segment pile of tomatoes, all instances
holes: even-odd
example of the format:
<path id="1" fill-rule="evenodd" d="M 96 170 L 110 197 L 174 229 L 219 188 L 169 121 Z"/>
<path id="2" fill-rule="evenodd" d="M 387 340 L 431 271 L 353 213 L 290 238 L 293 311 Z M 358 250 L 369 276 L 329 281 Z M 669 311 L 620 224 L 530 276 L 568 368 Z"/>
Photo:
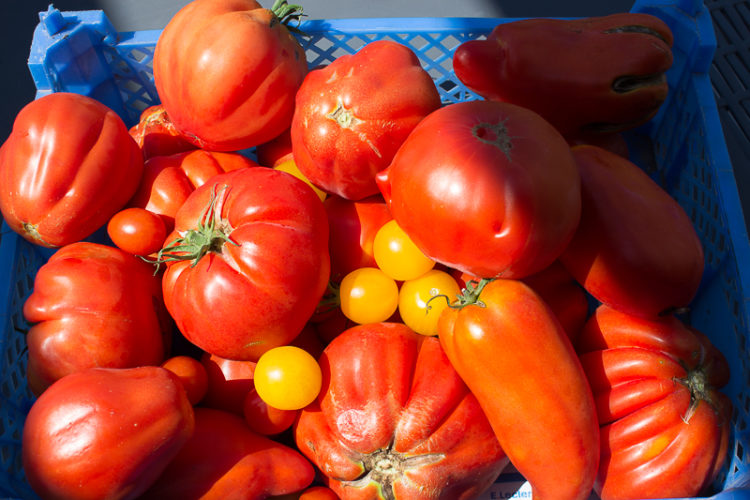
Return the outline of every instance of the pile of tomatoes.
<path id="1" fill-rule="evenodd" d="M 485 39 L 468 41 L 455 48 L 455 75 L 481 99 L 443 105 L 434 82 L 410 48 L 395 41 L 374 41 L 324 67 L 309 68 L 293 26 L 300 12 L 282 0 L 267 10 L 252 0 L 194 0 L 179 11 L 161 33 L 154 56 L 154 81 L 162 103 L 147 109 L 131 130 L 106 106 L 82 94 L 56 93 L 34 100 L 22 110 L 0 152 L 0 208 L 7 224 L 30 242 L 57 250 L 39 270 L 23 311 L 28 323 L 28 383 L 37 398 L 28 415 L 23 434 L 23 471 L 41 498 L 478 499 L 511 463 L 541 498 L 585 499 L 594 492 L 605 500 L 706 494 L 723 466 L 729 443 L 731 403 L 719 390 L 729 379 L 728 363 L 708 339 L 677 316 L 699 291 L 704 257 L 700 241 L 685 211 L 628 158 L 623 132 L 650 121 L 666 98 L 673 35 L 664 23 L 652 15 L 627 13 L 577 20 L 532 19 L 501 24 Z"/>

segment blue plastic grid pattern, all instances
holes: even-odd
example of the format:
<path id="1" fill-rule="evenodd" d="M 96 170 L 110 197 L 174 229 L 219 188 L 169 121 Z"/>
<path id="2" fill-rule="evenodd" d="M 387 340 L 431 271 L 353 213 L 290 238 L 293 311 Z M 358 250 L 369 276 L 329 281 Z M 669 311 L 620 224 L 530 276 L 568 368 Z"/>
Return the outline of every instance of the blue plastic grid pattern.
<path id="1" fill-rule="evenodd" d="M 733 438 L 728 465 L 717 482 L 717 497 L 728 498 L 735 496 L 735 488 L 750 487 L 750 358 L 749 304 L 746 288 L 750 286 L 750 250 L 735 181 L 721 129 L 709 74 L 716 46 L 710 11 L 698 0 L 637 0 L 632 10 L 654 14 L 665 20 L 675 34 L 675 62 L 669 73 L 670 97 L 652 122 L 628 135 L 634 161 L 643 167 L 683 205 L 692 217 L 706 250 L 706 271 L 702 286 L 686 320 L 709 335 L 729 359 L 733 376 L 727 391 L 734 403 Z M 38 96 L 57 91 L 73 91 L 93 96 L 117 111 L 129 125 L 135 124 L 142 109 L 159 101 L 153 83 L 151 62 L 159 30 L 117 33 L 101 11 L 61 12 L 52 9 L 41 14 L 29 57 L 29 67 L 37 86 Z M 20 459 L 20 438 L 25 415 L 33 401 L 24 380 L 26 358 L 23 333 L 28 327 L 21 313 L 23 302 L 32 289 L 35 272 L 49 256 L 49 251 L 29 244 L 4 226 L 0 236 L 0 261 L 6 270 L 0 278 L 0 497 L 36 498 L 24 480 Z M 391 39 L 412 47 L 434 79 L 445 103 L 477 98 L 452 75 L 452 51 L 463 41 L 485 35 L 498 23 L 513 19 L 426 18 L 422 19 L 361 19 L 303 22 L 301 28 L 310 36 L 301 38 L 311 67 L 329 63 L 342 54 L 353 53 L 372 40 Z"/>

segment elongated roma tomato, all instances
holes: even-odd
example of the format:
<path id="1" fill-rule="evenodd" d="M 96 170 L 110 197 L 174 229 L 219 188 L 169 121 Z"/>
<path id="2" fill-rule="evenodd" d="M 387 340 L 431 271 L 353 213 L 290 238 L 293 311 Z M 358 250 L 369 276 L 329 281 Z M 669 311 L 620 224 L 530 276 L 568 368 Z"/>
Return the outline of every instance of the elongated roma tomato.
<path id="1" fill-rule="evenodd" d="M 191 437 L 195 427 L 194 413 L 180 380 L 168 370 L 157 366 L 147 366 L 127 369 L 95 368 L 72 374 L 58 381 L 36 400 L 26 418 L 23 433 L 22 454 L 24 471 L 34 491 L 42 498 L 65 498 L 75 500 L 97 500 L 105 498 L 128 500 L 137 498 L 152 485 Z"/>
<path id="2" fill-rule="evenodd" d="M 560 257 L 561 262 L 581 285 L 598 300 L 624 312 L 651 318 L 687 306 L 696 294 L 702 278 L 704 267 L 704 255 L 701 242 L 689 216 L 676 200 L 635 164 L 620 156 L 596 146 L 582 145 L 571 148 L 580 170 L 582 186 L 582 213 L 579 226 L 568 247 Z"/>
<path id="3" fill-rule="evenodd" d="M 719 390 L 729 382 L 729 366 L 723 355 L 705 335 L 671 315 L 650 319 L 639 318 L 601 305 L 585 326 L 577 344 L 581 361 L 595 395 L 601 430 L 601 461 L 594 489 L 603 500 L 623 500 L 637 498 L 697 497 L 705 494 L 725 462 L 731 430 L 732 401 Z"/>
<path id="4" fill-rule="evenodd" d="M 290 130 L 294 158 L 301 172 L 314 184 L 326 191 L 350 200 L 358 200 L 378 193 L 375 177 L 376 173 L 388 166 L 401 143 L 422 118 L 440 107 L 440 96 L 432 78 L 421 65 L 417 55 L 407 46 L 391 40 L 379 40 L 367 44 L 355 54 L 337 57 L 330 65 L 311 71 L 305 78 L 296 96 L 295 111 Z"/>
<path id="5" fill-rule="evenodd" d="M 445 106 L 429 115 L 417 125 L 401 146 L 389 167 L 378 174 L 378 183 L 394 219 L 423 253 L 440 263 L 481 278 L 503 277 L 520 278 L 539 271 L 551 264 L 567 246 L 578 224 L 581 207 L 579 174 L 567 143 L 557 131 L 536 113 L 511 104 L 485 101 L 469 101 Z"/>
<path id="6" fill-rule="evenodd" d="M 214 176 L 190 195 L 176 214 L 174 231 L 159 254 L 167 266 L 163 280 L 164 301 L 179 329 L 187 339 L 205 351 L 226 358 L 237 360 L 255 360 L 268 349 L 287 344 L 298 336 L 314 312 L 327 286 L 330 266 L 328 251 L 328 221 L 322 202 L 305 182 L 284 172 L 260 167 L 240 169 Z"/>
<path id="7" fill-rule="evenodd" d="M 106 224 L 109 218 L 123 207 L 136 190 L 143 171 L 143 161 L 139 147 L 130 135 L 122 119 L 105 105 L 89 97 L 70 93 L 54 93 L 28 103 L 16 117 L 11 134 L 0 149 L 0 210 L 4 219 L 12 229 L 31 242 L 42 246 L 55 248 L 84 239 Z"/>
<path id="8" fill-rule="evenodd" d="M 476 498 L 489 487 L 508 462 L 475 398 L 453 368 L 436 338 L 419 335 L 401 323 L 372 323 L 351 328 L 334 339 L 325 349 L 320 359 L 324 388 L 316 402 L 302 410 L 295 426 L 295 440 L 299 449 L 327 476 L 327 483 L 343 500 L 354 499 L 466 500 Z"/>
<path id="9" fill-rule="evenodd" d="M 469 287 L 461 298 L 441 314 L 438 325 L 439 339 L 451 363 L 477 399 L 488 419 L 501 445 L 516 468 L 530 483 L 535 498 L 573 499 L 586 500 L 591 494 L 599 462 L 599 428 L 594 399 L 585 374 L 569 339 L 553 312 L 537 293 L 519 280 L 481 280 L 476 287 Z"/>
<path id="10" fill-rule="evenodd" d="M 307 72 L 307 62 L 302 47 L 286 26 L 287 16 L 262 7 L 256 0 L 192 0 L 175 14 L 161 33 L 154 52 L 154 78 L 156 88 L 165 110 L 177 130 L 200 148 L 221 151 L 243 150 L 267 142 L 289 128 L 294 110 L 295 94 Z"/>

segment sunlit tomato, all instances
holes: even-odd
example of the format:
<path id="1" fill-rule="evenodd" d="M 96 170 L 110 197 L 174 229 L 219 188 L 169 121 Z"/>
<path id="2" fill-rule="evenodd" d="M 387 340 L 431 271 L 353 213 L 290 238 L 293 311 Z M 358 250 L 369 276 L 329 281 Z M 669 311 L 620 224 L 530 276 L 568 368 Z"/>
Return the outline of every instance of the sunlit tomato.
<path id="1" fill-rule="evenodd" d="M 457 282 L 451 275 L 444 271 L 432 269 L 421 276 L 412 280 L 407 280 L 401 285 L 399 293 L 399 304 L 398 309 L 403 322 L 417 333 L 424 335 L 437 335 L 437 324 L 441 313 L 457 296 L 460 292 L 460 288 Z"/>
<path id="2" fill-rule="evenodd" d="M 254 431 L 260 434 L 270 436 L 278 434 L 290 428 L 294 422 L 299 410 L 285 410 L 272 407 L 262 400 L 254 388 L 247 393 L 243 403 L 243 415 L 248 426 Z"/>
<path id="3" fill-rule="evenodd" d="M 373 254 L 378 267 L 386 274 L 396 280 L 410 280 L 420 276 L 434 267 L 435 261 L 424 254 L 414 243 L 409 236 L 395 220 L 389 220 L 376 233 L 373 244 Z"/>
<path id="4" fill-rule="evenodd" d="M 201 401 L 207 392 L 208 386 L 208 382 L 207 373 L 204 365 L 198 360 L 192 357 L 184 355 L 177 355 L 169 358 L 161 364 L 162 367 L 177 375 L 186 391 L 188 399 L 193 406 Z"/>
<path id="5" fill-rule="evenodd" d="M 255 367 L 255 361 L 232 360 L 208 353 L 204 353 L 201 357 L 201 362 L 205 368 L 208 379 L 208 391 L 201 405 L 230 412 L 240 415 L 243 415 L 243 402 L 248 393 L 253 389 L 253 379 Z"/>
<path id="6" fill-rule="evenodd" d="M 395 280 L 376 267 L 365 267 L 353 271 L 345 276 L 341 283 L 339 291 L 342 311 L 345 316 L 356 323 L 363 324 L 385 321 L 397 310 L 399 290 Z"/>
<path id="7" fill-rule="evenodd" d="M 262 400 L 272 407 L 284 410 L 295 410 L 303 408 L 312 402 L 318 395 L 321 389 L 322 377 L 321 369 L 316 359 L 305 350 L 294 346 L 287 345 L 274 348 L 267 351 L 259 358 L 255 368 L 254 383 L 255 389 Z"/>
<path id="8" fill-rule="evenodd" d="M 159 104 L 144 109 L 139 118 L 139 123 L 128 130 L 130 134 L 142 150 L 144 160 L 156 156 L 170 155 L 195 149 L 197 147 L 181 134 L 176 129 L 164 110 L 163 105 Z"/>
<path id="9" fill-rule="evenodd" d="M 273 167 L 274 169 L 286 172 L 291 174 L 307 183 L 314 191 L 322 201 L 326 199 L 327 193 L 316 186 L 310 182 L 308 178 L 300 171 L 293 159 L 290 159 L 280 163 Z"/>
<path id="10" fill-rule="evenodd" d="M 110 220 L 107 225 L 107 233 L 114 244 L 123 251 L 137 255 L 149 255 L 160 250 L 166 237 L 166 227 L 162 218 L 158 215 L 145 209 L 136 207 L 130 207 L 117 212 Z"/>

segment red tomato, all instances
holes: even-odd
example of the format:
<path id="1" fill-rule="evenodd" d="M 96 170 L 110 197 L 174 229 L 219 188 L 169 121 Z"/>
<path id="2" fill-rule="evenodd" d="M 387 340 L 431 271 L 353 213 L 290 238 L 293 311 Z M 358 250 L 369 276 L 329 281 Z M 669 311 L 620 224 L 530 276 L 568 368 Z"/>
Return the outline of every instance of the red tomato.
<path id="1" fill-rule="evenodd" d="M 47 247 L 58 247 L 84 239 L 106 224 L 110 217 L 123 207 L 136 190 L 143 171 L 143 160 L 138 146 L 130 136 L 124 122 L 115 112 L 92 98 L 70 93 L 54 93 L 28 103 L 16 116 L 12 132 L 0 149 L 0 208 L 3 217 L 12 229 L 31 242 Z"/>
<path id="2" fill-rule="evenodd" d="M 146 256 L 159 251 L 164 243 L 166 236 L 166 227 L 162 218 L 158 215 L 145 209 L 134 207 L 121 210 L 113 215 L 107 225 L 107 233 L 114 244 L 123 251 L 136 255 Z"/>
<path id="3" fill-rule="evenodd" d="M 313 183 L 325 191 L 348 199 L 357 200 L 379 193 L 374 177 L 377 172 L 388 166 L 401 143 L 422 118 L 439 107 L 441 103 L 438 91 L 429 73 L 423 69 L 416 54 L 405 45 L 389 40 L 369 42 L 355 54 L 340 56 L 327 66 L 310 72 L 305 78 L 296 95 L 296 105 L 290 133 L 294 159 L 301 172 Z"/>
<path id="4" fill-rule="evenodd" d="M 331 259 L 331 280 L 337 284 L 350 272 L 363 267 L 376 267 L 373 251 L 373 241 L 378 230 L 392 218 L 383 198 L 378 194 L 359 201 L 353 201 L 331 194 L 324 202 L 329 224 L 329 248 Z"/>
<path id="5" fill-rule="evenodd" d="M 116 248 L 89 242 L 77 242 L 59 249 L 37 272 L 32 293 L 24 303 L 23 312 L 27 321 L 33 324 L 27 336 L 29 386 L 38 395 L 56 380 L 68 374 L 93 367 L 121 368 L 161 364 L 165 355 L 165 339 L 171 335 L 172 325 L 163 303 L 159 276 L 155 276 L 153 266 Z"/>
<path id="6" fill-rule="evenodd" d="M 169 358 L 160 365 L 178 376 L 186 391 L 188 398 L 192 405 L 198 404 L 204 397 L 208 389 L 208 378 L 206 370 L 203 364 L 195 358 L 184 355 L 178 355 Z"/>
<path id="7" fill-rule="evenodd" d="M 313 467 L 299 452 L 285 445 L 258 434 L 249 429 L 240 416 L 218 410 L 198 407 L 195 411 L 195 432 L 155 483 L 142 498 L 160 500 L 174 499 L 185 500 L 222 500 L 231 498 L 264 499 L 274 495 L 282 495 L 304 489 L 312 483 L 315 473 Z"/>
<path id="8" fill-rule="evenodd" d="M 256 362 L 250 361 L 232 360 L 208 353 L 204 353 L 199 360 L 207 372 L 207 392 L 203 400 L 203 405 L 209 407 L 234 413 L 239 415 L 243 415 L 243 403 L 247 395 L 253 388 L 253 376 Z"/>
<path id="9" fill-rule="evenodd" d="M 144 160 L 156 156 L 170 155 L 195 149 L 197 147 L 189 141 L 178 132 L 164 110 L 163 104 L 147 107 L 141 114 L 139 122 L 128 131 L 142 150 Z"/>
<path id="10" fill-rule="evenodd" d="M 579 174 L 567 143 L 557 131 L 537 114 L 512 104 L 483 101 L 469 101 L 445 106 L 425 118 L 408 137 L 387 169 L 378 174 L 379 185 L 393 217 L 412 240 L 427 256 L 449 267 L 483 278 L 499 277 L 520 278 L 541 270 L 552 263 L 566 247 L 578 224 L 581 204 Z"/>
<path id="11" fill-rule="evenodd" d="M 701 281 L 704 268 L 704 257 L 702 245 L 690 218 L 678 202 L 636 165 L 620 156 L 595 146 L 576 146 L 572 150 L 581 172 L 583 208 L 579 226 L 570 244 L 559 259 L 588 292 L 601 302 L 627 313 L 649 317 L 687 306 L 696 294 Z"/>
<path id="12" fill-rule="evenodd" d="M 299 500 L 339 500 L 340 497 L 331 489 L 323 486 L 315 486 L 305 490 L 299 497 Z"/>
<path id="13" fill-rule="evenodd" d="M 165 109 L 177 129 L 199 147 L 210 150 L 233 151 L 246 149 L 271 140 L 290 126 L 294 108 L 295 94 L 308 70 L 304 50 L 285 24 L 286 19 L 279 19 L 275 13 L 253 0 L 194 0 L 178 11 L 164 28 L 156 44 L 153 63 L 155 85 Z"/>
<path id="14" fill-rule="evenodd" d="M 205 351 L 230 359 L 255 360 L 268 349 L 288 343 L 298 335 L 314 312 L 327 286 L 329 274 L 328 225 L 322 202 L 308 185 L 291 175 L 268 168 L 248 168 L 217 175 L 190 195 L 176 215 L 174 234 L 166 239 L 172 244 L 160 254 L 168 262 L 163 281 L 165 303 L 180 330 L 187 339 Z"/>
<path id="15" fill-rule="evenodd" d="M 270 167 L 274 167 L 286 162 L 294 159 L 292 151 L 290 129 L 288 128 L 278 136 L 265 143 L 258 145 L 255 150 L 258 163 L 263 166 Z"/>
<path id="16" fill-rule="evenodd" d="M 243 402 L 243 414 L 246 424 L 255 432 L 262 435 L 273 436 L 285 431 L 291 427 L 296 419 L 299 411 L 278 409 L 268 405 L 258 394 L 254 387 L 247 394 Z"/>
<path id="17" fill-rule="evenodd" d="M 463 298 L 442 312 L 438 326 L 439 338 L 451 363 L 477 399 L 488 419 L 502 447 L 515 467 L 530 483 L 534 498 L 587 499 L 591 493 L 599 461 L 599 429 L 593 396 L 584 372 L 571 343 L 552 311 L 537 293 L 519 280 L 494 279 L 480 281 L 476 289 L 467 290 Z"/>
<path id="18" fill-rule="evenodd" d="M 670 315 L 654 319 L 642 319 L 601 305 L 587 323 L 577 344 L 581 361 L 595 395 L 601 429 L 601 461 L 594 489 L 603 500 L 648 498 L 698 497 L 708 493 L 707 489 L 722 467 L 726 459 L 731 427 L 731 400 L 718 390 L 729 382 L 729 367 L 724 357 L 711 343 L 706 336 Z"/>
<path id="19" fill-rule="evenodd" d="M 34 402 L 25 421 L 22 440 L 23 470 L 34 491 L 42 498 L 64 498 L 84 500 L 95 500 L 104 498 L 135 499 L 151 485 L 177 455 L 193 433 L 195 423 L 193 409 L 178 378 L 166 369 L 151 366 L 126 369 L 94 368 L 67 376 L 55 383 Z"/>
<path id="20" fill-rule="evenodd" d="M 375 498 L 442 499 L 475 498 L 489 487 L 508 462 L 475 398 L 451 366 L 436 338 L 418 335 L 401 323 L 373 323 L 352 328 L 341 334 L 328 345 L 320 359 L 323 376 L 323 391 L 316 402 L 302 410 L 295 426 L 295 440 L 299 449 L 327 476 L 326 483 L 343 499 Z"/>
<path id="21" fill-rule="evenodd" d="M 136 192 L 128 204 L 133 207 L 144 208 L 161 216 L 170 232 L 173 228 L 175 213 L 193 191 L 217 174 L 248 167 L 258 167 L 257 163 L 237 153 L 210 152 L 202 150 L 196 150 L 167 156 L 159 156 L 151 158 L 145 162 L 143 176 Z"/>

